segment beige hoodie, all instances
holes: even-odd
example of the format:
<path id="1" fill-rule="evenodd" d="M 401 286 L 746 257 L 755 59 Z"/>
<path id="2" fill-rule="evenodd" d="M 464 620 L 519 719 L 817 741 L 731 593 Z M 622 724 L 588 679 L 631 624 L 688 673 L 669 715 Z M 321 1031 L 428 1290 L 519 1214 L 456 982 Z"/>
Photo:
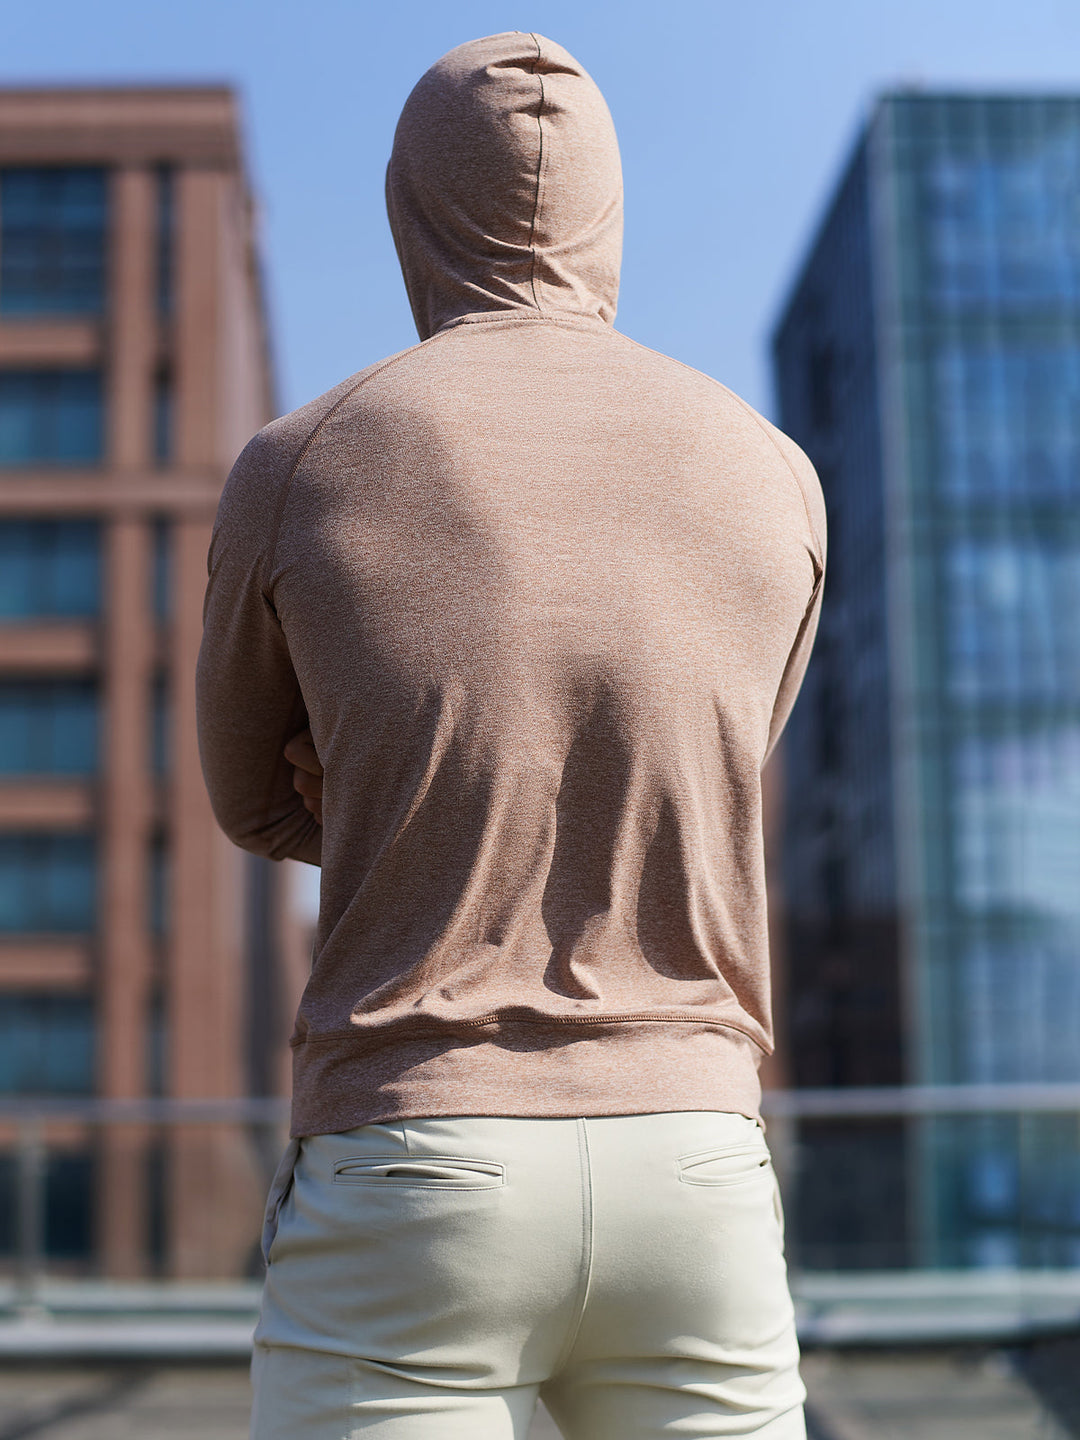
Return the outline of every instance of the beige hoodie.
<path id="1" fill-rule="evenodd" d="M 309 980 L 294 1032 L 294 1135 L 426 1115 L 576 1116 L 700 1109 L 758 1111 L 757 1062 L 772 1046 L 759 773 L 797 694 L 816 626 L 824 565 L 824 512 L 815 474 L 799 449 L 720 384 L 614 331 L 622 213 L 619 155 L 609 113 L 593 81 L 561 47 L 537 35 L 510 32 L 463 45 L 433 65 L 406 101 L 386 178 L 390 218 L 422 344 L 371 367 L 260 432 L 240 455 L 223 493 L 211 547 L 197 694 L 204 775 L 219 822 L 236 843 L 261 855 L 322 863 L 321 903 Z M 308 722 L 325 772 L 322 830 L 294 791 L 283 744 Z"/>

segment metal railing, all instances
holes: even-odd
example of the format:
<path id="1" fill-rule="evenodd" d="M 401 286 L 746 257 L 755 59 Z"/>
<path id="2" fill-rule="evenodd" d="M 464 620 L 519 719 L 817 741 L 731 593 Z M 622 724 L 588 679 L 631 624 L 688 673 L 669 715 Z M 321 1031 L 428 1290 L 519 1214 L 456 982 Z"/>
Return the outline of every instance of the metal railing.
<path id="1" fill-rule="evenodd" d="M 39 1309 L 43 1284 L 49 1269 L 46 1240 L 48 1130 L 52 1127 L 84 1127 L 101 1130 L 131 1127 L 160 1132 L 163 1128 L 220 1126 L 233 1127 L 254 1141 L 253 1149 L 263 1151 L 262 1169 L 268 1178 L 273 1165 L 266 1160 L 267 1148 L 256 1143 L 260 1137 L 272 1140 L 287 1128 L 291 1103 L 280 1097 L 254 1097 L 191 1099 L 158 1098 L 110 1099 L 95 1097 L 10 1097 L 0 1099 L 0 1128 L 11 1127 L 14 1132 L 14 1283 L 11 1300 L 17 1310 Z"/>
<path id="2" fill-rule="evenodd" d="M 823 1118 L 836 1119 L 854 1117 L 890 1118 L 914 1115 L 931 1116 L 1014 1113 L 1051 1113 L 1080 1115 L 1080 1083 L 1051 1084 L 987 1084 L 921 1085 L 841 1089 L 831 1088 L 765 1091 L 761 1105 L 765 1118 Z"/>
<path id="3" fill-rule="evenodd" d="M 767 1091 L 761 1105 L 784 1197 L 793 1288 L 806 1325 L 830 1336 L 865 1337 L 876 1331 L 932 1334 L 951 1305 L 955 1333 L 1080 1324 L 1080 1083 Z M 289 1102 L 276 1098 L 200 1099 L 0 1098 L 0 1148 L 8 1156 L 7 1304 L 0 1284 L 0 1307 L 12 1315 L 42 1315 L 61 1304 L 78 1309 L 80 1295 L 109 1286 L 116 1304 L 137 1308 L 152 1290 L 154 1307 L 214 1308 L 205 1286 L 193 1300 L 192 1281 L 231 1285 L 236 1307 L 249 1306 L 258 1281 L 255 1191 L 265 1187 L 287 1133 Z M 49 1254 L 46 1219 L 50 1197 L 49 1164 L 59 1145 L 105 1143 L 124 1133 L 167 1149 L 187 1136 L 218 1133 L 224 1154 L 246 1153 L 248 1182 L 234 1220 L 245 1240 L 226 1267 L 199 1272 L 197 1259 L 176 1270 L 167 1254 L 154 1283 L 113 1274 L 98 1254 L 83 1263 L 81 1276 Z M 965 1188 L 967 1175 L 982 1176 L 990 1211 L 980 1219 Z M 866 1221 L 880 1230 L 861 1240 L 846 1233 Z"/>

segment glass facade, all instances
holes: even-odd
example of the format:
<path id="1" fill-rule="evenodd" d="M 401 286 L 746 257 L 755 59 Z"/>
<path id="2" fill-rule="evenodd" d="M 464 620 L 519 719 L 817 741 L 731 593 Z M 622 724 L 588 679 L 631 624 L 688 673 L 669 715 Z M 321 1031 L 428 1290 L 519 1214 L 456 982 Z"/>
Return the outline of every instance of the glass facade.
<path id="1" fill-rule="evenodd" d="M 98 761 L 98 688 L 93 681 L 58 679 L 13 680 L 0 677 L 0 775 L 88 775 L 96 772 Z"/>
<path id="2" fill-rule="evenodd" d="M 98 521 L 78 519 L 49 520 L 0 518 L 0 621 L 39 618 L 87 618 L 97 616 L 101 607 L 101 539 Z"/>
<path id="3" fill-rule="evenodd" d="M 19 467 L 42 465 L 95 465 L 101 461 L 103 450 L 103 392 L 100 372 L 89 370 L 0 370 L 0 466 Z"/>
<path id="4" fill-rule="evenodd" d="M 823 475 L 833 536 L 822 635 L 792 726 L 789 775 L 796 812 L 786 837 L 797 948 L 799 913 L 838 909 L 840 931 L 856 922 L 859 901 L 851 864 L 825 864 L 837 824 L 849 831 L 839 850 L 857 845 L 857 796 L 888 787 L 894 799 L 870 824 L 892 830 L 899 961 L 905 1000 L 904 1075 L 923 1083 L 1080 1081 L 1080 226 L 1080 99 L 897 95 L 880 102 L 852 163 L 868 175 L 861 207 L 851 206 L 845 241 L 832 221 L 823 226 L 777 334 L 776 353 L 781 425 L 803 444 Z M 934 1264 L 1076 1263 L 1080 1252 L 1080 1144 L 1075 1121 L 990 1119 L 914 1126 L 921 1178 L 911 1209 L 921 1258 Z M 865 540 L 859 516 L 877 503 L 882 542 L 864 553 L 881 576 L 887 616 L 857 588 L 852 528 Z M 872 705 L 849 703 L 859 665 L 863 680 L 888 701 L 890 722 L 869 775 L 859 764 L 857 731 L 868 739 Z M 862 345 L 874 400 L 841 390 L 818 356 L 829 345 L 850 363 Z M 868 406 L 881 415 L 881 451 L 858 468 L 846 437 Z M 1038 1205 L 1018 1188 L 1020 1150 L 1039 1157 L 1047 1185 Z M 870 253 L 871 284 L 852 274 L 849 250 L 859 234 Z M 827 803 L 827 754 L 835 773 L 830 821 L 812 809 Z M 814 411 L 814 394 L 833 391 L 833 412 Z M 859 635 L 883 657 L 867 670 Z"/>
<path id="5" fill-rule="evenodd" d="M 911 98 L 896 98 L 881 117 L 883 150 L 889 155 L 897 232 L 896 293 L 901 322 L 893 341 L 905 380 L 897 402 L 908 440 L 903 499 L 912 543 L 907 561 L 914 604 L 912 689 L 902 700 L 912 713 L 910 771 L 919 781 L 920 807 L 912 848 L 923 1037 L 919 1066 L 925 1080 L 1080 1080 L 1080 234 L 1075 223 L 1075 198 L 1080 188 L 1080 101 Z"/>
<path id="6" fill-rule="evenodd" d="M 88 933 L 94 929 L 96 918 L 96 869 L 94 840 L 89 834 L 0 833 L 0 935 L 18 933 Z"/>
<path id="7" fill-rule="evenodd" d="M 105 277 L 107 198 L 106 171 L 96 167 L 22 167 L 0 169 L 0 316 L 98 315 L 105 309 Z"/>

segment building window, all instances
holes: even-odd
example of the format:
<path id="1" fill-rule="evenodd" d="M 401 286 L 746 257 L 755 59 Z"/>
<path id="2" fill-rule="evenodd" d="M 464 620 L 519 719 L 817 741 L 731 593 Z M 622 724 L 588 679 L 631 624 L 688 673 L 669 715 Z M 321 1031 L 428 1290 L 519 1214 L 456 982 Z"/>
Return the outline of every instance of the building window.
<path id="1" fill-rule="evenodd" d="M 89 997 L 17 992 L 0 994 L 0 1095 L 82 1095 L 94 1092 L 94 1014 Z"/>
<path id="2" fill-rule="evenodd" d="M 147 927 L 152 936 L 159 939 L 166 935 L 169 922 L 168 867 L 168 847 L 166 837 L 160 833 L 152 838 L 149 851 L 147 909 Z"/>
<path id="3" fill-rule="evenodd" d="M 44 520 L 4 519 L 0 521 L 0 619 L 91 617 L 100 613 L 101 588 L 99 523 L 92 520 Z"/>
<path id="4" fill-rule="evenodd" d="M 153 428 L 152 445 L 155 464 L 159 467 L 166 467 L 172 456 L 173 404 L 173 391 L 171 377 L 168 371 L 159 371 L 155 377 L 153 400 Z"/>
<path id="5" fill-rule="evenodd" d="M 169 761 L 170 721 L 168 698 L 168 684 L 167 675 L 163 672 L 158 672 L 153 678 L 151 690 L 151 741 L 150 745 L 151 769 L 155 776 L 162 777 L 167 773 Z"/>
<path id="6" fill-rule="evenodd" d="M 1006 539 L 962 536 L 947 543 L 944 556 L 946 577 L 948 658 L 947 678 L 950 696 L 961 702 L 1060 705 L 1080 705 L 1080 544 L 1055 536 L 1036 539 L 1020 534 Z"/>
<path id="7" fill-rule="evenodd" d="M 91 1258 L 94 1232 L 94 1161 L 92 1155 L 84 1151 L 53 1150 L 47 1155 L 45 1167 L 44 1246 L 46 1255 L 52 1260 L 87 1260 Z M 16 1250 L 17 1170 L 15 1156 L 9 1152 L 0 1156 L 0 1253 L 11 1256 Z"/>
<path id="8" fill-rule="evenodd" d="M 156 286 L 158 314 L 165 319 L 172 314 L 173 292 L 175 210 L 175 172 L 171 166 L 163 165 L 157 169 L 157 259 Z"/>
<path id="9" fill-rule="evenodd" d="M 960 311 L 995 306 L 1005 310 L 1051 304 L 1075 304 L 1080 295 L 1080 256 L 1075 219 L 1076 188 L 1080 175 L 1080 158 L 1074 132 L 1029 112 L 1023 146 L 995 146 L 993 137 L 984 133 L 969 147 L 946 141 L 941 154 L 927 162 L 923 175 L 924 215 L 932 264 L 929 293 L 945 309 Z"/>
<path id="10" fill-rule="evenodd" d="M 146 1048 L 145 1052 L 147 1093 L 152 1096 L 165 1095 L 168 1057 L 167 1052 L 167 1042 L 168 1034 L 166 997 L 159 985 L 150 992 L 146 1032 Z"/>
<path id="11" fill-rule="evenodd" d="M 91 774 L 96 770 L 98 758 L 98 703 L 97 688 L 93 681 L 47 679 L 41 680 L 4 680 L 0 681 L 0 774 L 73 775 Z"/>
<path id="12" fill-rule="evenodd" d="M 0 371 L 0 465 L 15 466 L 66 464 L 93 464 L 101 461 L 103 445 L 103 406 L 101 376 L 98 371 Z"/>
<path id="13" fill-rule="evenodd" d="M 172 529 L 168 518 L 158 516 L 153 523 L 152 577 L 151 582 L 152 589 L 151 600 L 153 614 L 158 621 L 166 621 L 170 612 L 170 589 Z"/>
<path id="14" fill-rule="evenodd" d="M 94 930 L 96 915 L 96 864 L 93 837 L 81 834 L 9 833 L 0 835 L 0 933 L 38 932 L 45 933 L 84 933 Z"/>
<path id="15" fill-rule="evenodd" d="M 831 342 L 815 345 L 809 354 L 807 371 L 808 393 L 808 407 L 811 425 L 817 433 L 828 433 L 834 427 L 836 412 L 835 398 L 836 382 L 836 350 Z"/>
<path id="16" fill-rule="evenodd" d="M 1010 911 L 1034 926 L 1041 941 L 1067 927 L 1075 965 L 1076 944 L 1080 941 L 1080 888 L 1077 884 L 1078 837 L 1080 833 L 1080 721 L 1009 730 L 999 723 L 990 734 L 972 733 L 957 741 L 953 754 L 953 795 L 955 899 L 971 919 L 1003 917 Z"/>
<path id="17" fill-rule="evenodd" d="M 106 176 L 103 168 L 10 168 L 0 171 L 0 313 L 11 316 L 98 314 L 105 309 Z"/>
<path id="18" fill-rule="evenodd" d="M 981 503 L 991 500 L 1075 504 L 1080 490 L 1080 349 L 1075 343 L 1055 344 L 1033 339 L 1027 343 L 972 341 L 943 344 L 936 353 L 932 375 L 933 397 L 944 495 L 953 505 Z"/>

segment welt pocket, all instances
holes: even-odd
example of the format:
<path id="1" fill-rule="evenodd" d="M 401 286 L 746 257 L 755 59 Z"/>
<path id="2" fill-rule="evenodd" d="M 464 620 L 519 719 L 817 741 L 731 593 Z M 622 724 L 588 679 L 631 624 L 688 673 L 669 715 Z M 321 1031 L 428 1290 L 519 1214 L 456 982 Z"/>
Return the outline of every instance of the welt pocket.
<path id="1" fill-rule="evenodd" d="M 724 1186 L 746 1181 L 767 1172 L 771 1166 L 771 1158 L 767 1149 L 758 1144 L 740 1146 L 716 1147 L 679 1157 L 677 1164 L 679 1179 L 685 1183 L 706 1186 Z"/>
<path id="2" fill-rule="evenodd" d="M 444 1190 L 457 1190 L 499 1188 L 505 1184 L 505 1169 L 501 1163 L 447 1156 L 378 1157 L 341 1158 L 334 1163 L 333 1182 L 339 1184 L 367 1185 L 381 1187 L 405 1187 Z"/>

